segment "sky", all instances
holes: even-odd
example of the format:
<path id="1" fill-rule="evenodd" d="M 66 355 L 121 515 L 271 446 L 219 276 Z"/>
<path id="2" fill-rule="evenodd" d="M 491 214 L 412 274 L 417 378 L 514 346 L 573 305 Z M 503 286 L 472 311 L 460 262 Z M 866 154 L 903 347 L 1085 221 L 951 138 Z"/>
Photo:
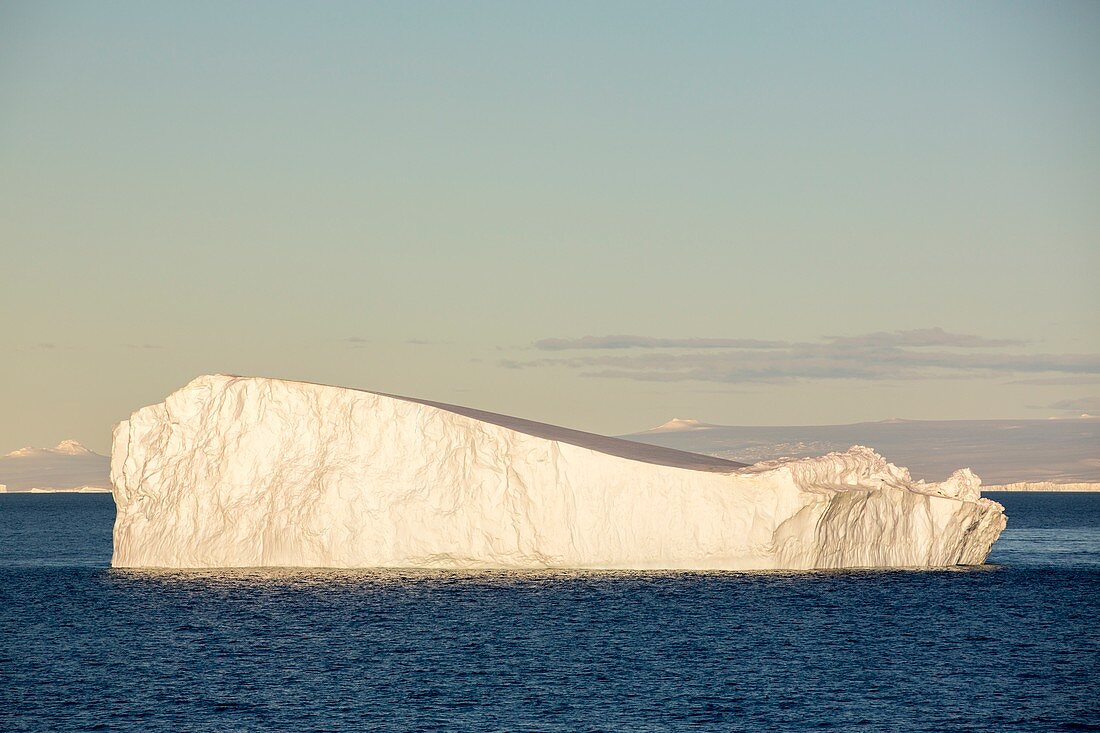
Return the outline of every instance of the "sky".
<path id="1" fill-rule="evenodd" d="M 114 424 L 206 372 L 309 380 L 457 403 L 608 434 L 646 429 L 676 416 L 735 425 L 822 424 L 884 419 L 1043 418 L 1100 411 L 1100 9 L 1096 2 L 350 3 L 4 2 L 0 14 L 0 452 L 72 438 L 106 452 Z"/>

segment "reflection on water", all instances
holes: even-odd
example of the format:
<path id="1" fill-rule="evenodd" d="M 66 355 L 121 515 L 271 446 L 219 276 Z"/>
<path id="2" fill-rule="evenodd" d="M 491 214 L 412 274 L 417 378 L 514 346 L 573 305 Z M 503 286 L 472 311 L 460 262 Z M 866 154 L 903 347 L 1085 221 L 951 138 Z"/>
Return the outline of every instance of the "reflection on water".
<path id="1" fill-rule="evenodd" d="M 993 548 L 987 561 L 1013 567 L 1100 567 L 1100 493 L 1016 493 L 996 492 L 987 495 L 1005 506 L 1008 526 Z"/>
<path id="2" fill-rule="evenodd" d="M 1084 567 L 1100 567 L 1100 529 L 1076 528 L 1058 529 L 1016 529 L 1005 533 L 996 545 L 990 559 L 1008 565 L 1038 566 L 1043 564 Z"/>
<path id="3" fill-rule="evenodd" d="M 778 583 L 789 582 L 809 583 L 817 579 L 837 577 L 863 577 L 896 573 L 964 573 L 997 571 L 1001 566 L 988 564 L 980 566 L 962 566 L 943 568 L 866 568 L 798 571 L 782 570 L 727 571 L 717 570 L 694 571 L 674 570 L 575 570 L 571 569 L 519 570 L 452 570 L 409 568 L 307 568 L 289 567 L 189 569 L 145 568 L 113 568 L 106 571 L 110 577 L 132 583 L 193 584 L 197 587 L 219 585 L 244 587 L 263 585 L 290 587 L 333 586 L 377 587 L 414 586 L 446 588 L 453 585 L 494 587 L 505 586 L 534 586 L 564 583 L 604 583 L 609 584 L 691 582 L 720 579 Z"/>
<path id="4" fill-rule="evenodd" d="M 1100 495 L 1000 495 L 1011 524 L 985 567 L 921 572 L 877 570 L 796 573 L 251 569 L 179 571 L 109 569 L 112 506 L 108 497 L 27 497 L 46 502 L 0 500 L 0 731 L 110 731 L 503 730 L 709 730 L 1030 731 L 1079 730 L 1098 725 L 1096 697 L 1100 634 L 1100 570 L 1097 566 Z"/>

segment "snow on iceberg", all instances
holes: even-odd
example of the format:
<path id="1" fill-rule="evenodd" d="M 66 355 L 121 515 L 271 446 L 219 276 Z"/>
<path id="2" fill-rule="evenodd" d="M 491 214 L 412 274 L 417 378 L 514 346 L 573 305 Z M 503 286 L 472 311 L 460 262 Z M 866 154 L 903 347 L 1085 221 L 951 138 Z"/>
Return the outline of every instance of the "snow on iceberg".
<path id="1" fill-rule="evenodd" d="M 943 483 L 924 484 L 862 446 L 818 458 L 745 465 L 716 458 L 580 432 L 472 409 L 357 390 L 290 381 L 217 375 L 200 377 L 159 404 L 140 409 L 115 429 L 111 469 L 116 507 L 113 566 L 197 568 L 241 566 L 662 569 L 794 569 L 860 567 L 920 567 L 981 564 L 1005 525 L 1002 506 L 979 496 L 980 479 L 963 469 Z"/>

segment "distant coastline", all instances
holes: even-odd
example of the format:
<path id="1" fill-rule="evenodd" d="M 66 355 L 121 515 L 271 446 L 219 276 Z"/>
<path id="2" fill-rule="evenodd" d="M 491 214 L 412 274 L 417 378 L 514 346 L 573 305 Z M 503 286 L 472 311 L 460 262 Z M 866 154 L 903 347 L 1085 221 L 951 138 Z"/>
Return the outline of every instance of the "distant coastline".
<path id="1" fill-rule="evenodd" d="M 52 448 L 24 447 L 0 457 L 0 493 L 14 494 L 43 493 L 108 493 L 112 490 L 109 475 L 110 458 L 94 452 L 74 440 L 63 440 Z"/>
<path id="2" fill-rule="evenodd" d="M 0 495 L 7 494 L 43 494 L 66 493 L 111 493 L 112 489 L 108 486 L 96 485 L 88 485 L 69 488 L 46 487 L 12 488 L 0 483 Z"/>
<path id="3" fill-rule="evenodd" d="M 1057 483 L 1053 482 L 1016 482 L 1007 484 L 985 486 L 981 489 L 983 493 L 988 492 L 1100 492 L 1100 482 Z"/>

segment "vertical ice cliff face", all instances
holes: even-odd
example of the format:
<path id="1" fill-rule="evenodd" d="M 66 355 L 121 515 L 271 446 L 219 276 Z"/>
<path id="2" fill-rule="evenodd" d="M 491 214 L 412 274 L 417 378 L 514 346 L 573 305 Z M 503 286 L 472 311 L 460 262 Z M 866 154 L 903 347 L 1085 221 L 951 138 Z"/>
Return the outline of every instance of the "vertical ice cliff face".
<path id="1" fill-rule="evenodd" d="M 111 474 L 117 507 L 113 564 L 117 567 L 310 566 L 345 567 L 737 569 L 940 566 L 981 563 L 1006 523 L 1001 505 L 978 496 L 979 480 L 965 469 L 939 485 L 918 482 L 865 447 L 813 459 L 745 466 L 719 459 L 628 442 L 457 407 L 308 383 L 217 375 L 198 378 L 159 404 L 138 410 L 115 430 Z"/>

